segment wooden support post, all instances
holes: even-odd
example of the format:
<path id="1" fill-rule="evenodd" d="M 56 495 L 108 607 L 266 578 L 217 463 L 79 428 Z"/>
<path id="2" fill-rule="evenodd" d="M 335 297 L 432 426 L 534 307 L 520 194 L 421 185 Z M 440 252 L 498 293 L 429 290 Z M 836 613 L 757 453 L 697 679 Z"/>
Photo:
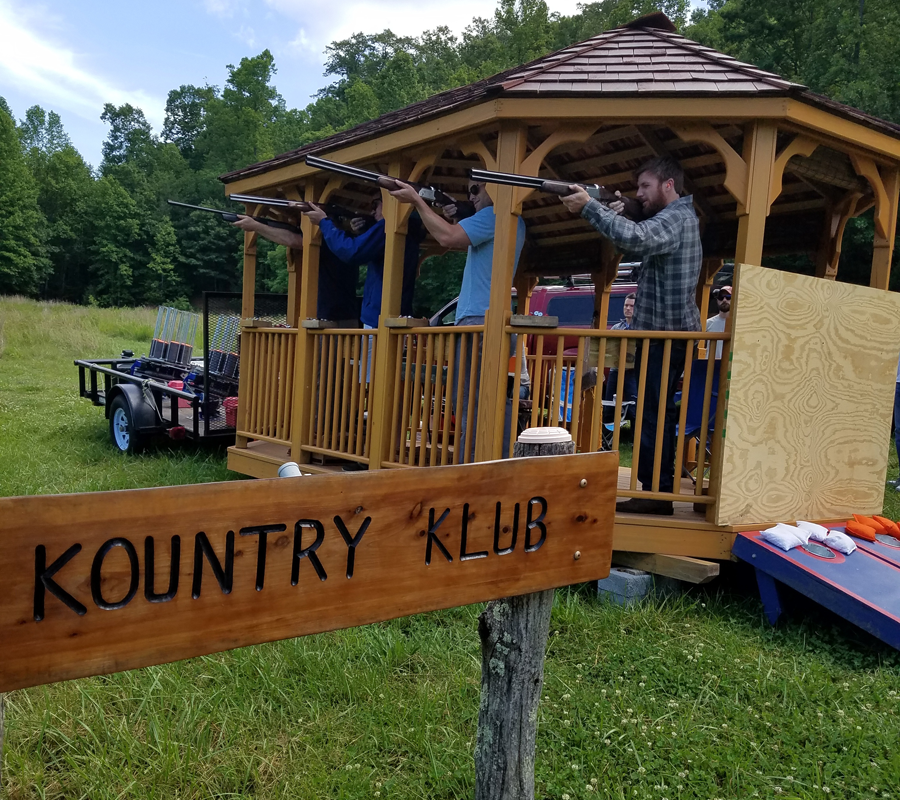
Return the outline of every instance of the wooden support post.
<path id="1" fill-rule="evenodd" d="M 600 271 L 592 274 L 595 287 L 595 298 L 594 303 L 595 323 L 592 327 L 602 330 L 608 327 L 609 303 L 612 286 L 618 274 L 618 269 L 622 256 L 616 252 L 615 247 L 607 238 L 601 236 L 600 243 Z"/>
<path id="2" fill-rule="evenodd" d="M 299 327 L 300 311 L 300 305 L 299 278 L 302 273 L 302 251 L 298 251 L 292 248 L 287 248 L 286 254 L 288 275 L 287 324 L 290 328 Z"/>
<path id="3" fill-rule="evenodd" d="M 533 800 L 537 723 L 537 715 L 543 681 L 544 662 L 554 589 L 526 595 L 491 601 L 479 617 L 479 633 L 482 649 L 481 699 L 475 751 L 476 786 L 475 800 Z M 576 447 L 565 430 L 543 428 L 526 431 L 514 447 L 514 457 L 573 454 Z M 536 443 L 527 443 L 528 433 L 557 431 L 557 436 L 538 435 Z"/>
<path id="4" fill-rule="evenodd" d="M 297 305 L 297 342 L 296 346 L 292 403 L 291 458 L 298 463 L 310 463 L 310 454 L 301 450 L 301 446 L 310 442 L 310 405 L 313 401 L 313 393 L 316 377 L 313 373 L 314 352 L 313 348 L 317 340 L 310 331 L 302 327 L 302 320 L 317 317 L 317 305 L 321 233 L 304 214 L 301 220 L 301 230 L 303 238 L 302 266 L 299 283 L 300 287 Z M 313 181 L 308 181 L 305 192 L 305 199 L 314 202 L 318 199 L 316 195 L 317 187 Z"/>
<path id="5" fill-rule="evenodd" d="M 738 233 L 735 263 L 761 264 L 766 221 L 776 152 L 777 128 L 771 121 L 761 120 L 747 125 L 744 141 L 743 158 L 747 166 L 747 181 L 745 198 L 737 206 L 738 222 Z"/>
<path id="6" fill-rule="evenodd" d="M 889 286 L 890 274 L 895 239 L 897 231 L 898 209 L 898 190 L 900 190 L 900 170 L 895 169 L 885 170 L 886 174 L 882 174 L 882 178 L 886 197 L 880 202 L 885 202 L 887 206 L 887 213 L 881 218 L 885 220 L 885 231 L 879 231 L 877 224 L 874 238 L 872 266 L 870 280 L 870 286 L 887 290 Z M 876 204 L 876 222 L 880 214 L 880 210 Z"/>
<path id="7" fill-rule="evenodd" d="M 397 356 L 387 324 L 387 319 L 400 316 L 402 295 L 403 267 L 408 219 L 412 206 L 404 205 L 383 191 L 383 210 L 386 234 L 381 311 L 375 344 L 373 349 L 375 364 L 369 389 L 368 422 L 370 429 L 369 470 L 378 469 L 389 456 L 389 449 L 394 443 L 390 441 L 391 419 L 395 411 L 393 407 L 393 388 Z M 389 165 L 388 174 L 404 178 L 410 174 L 409 164 L 396 161 Z"/>
<path id="8" fill-rule="evenodd" d="M 257 243 L 257 236 L 256 232 L 244 231 L 242 294 L 242 304 L 241 319 L 252 319 L 255 314 L 255 294 Z"/>
<path id="9" fill-rule="evenodd" d="M 509 354 L 509 337 L 504 330 L 510 316 L 510 296 L 515 263 L 515 254 L 518 224 L 521 207 L 514 204 L 515 187 L 498 185 L 494 187 L 495 228 L 490 303 L 486 317 L 483 341 L 475 452 L 475 461 L 495 460 L 502 457 Z M 517 173 L 524 155 L 527 138 L 527 128 L 518 124 L 502 123 L 500 131 L 497 150 L 498 171 Z"/>

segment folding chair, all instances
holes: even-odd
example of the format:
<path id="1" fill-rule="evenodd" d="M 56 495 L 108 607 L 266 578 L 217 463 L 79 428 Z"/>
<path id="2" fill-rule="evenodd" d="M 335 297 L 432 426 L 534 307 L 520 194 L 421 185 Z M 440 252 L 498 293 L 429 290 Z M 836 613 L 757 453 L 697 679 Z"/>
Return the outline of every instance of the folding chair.
<path id="1" fill-rule="evenodd" d="M 695 359 L 692 364 L 685 422 L 682 474 L 696 484 L 697 480 L 703 478 L 698 473 L 700 447 L 704 448 L 705 455 L 704 462 L 707 470 L 711 456 L 710 450 L 711 436 L 714 428 L 717 403 L 721 360 L 711 360 Z M 703 402 L 707 376 L 707 372 L 709 368 L 714 369 L 709 411 L 707 421 L 703 421 Z M 683 391 L 680 402 L 684 402 Z"/>

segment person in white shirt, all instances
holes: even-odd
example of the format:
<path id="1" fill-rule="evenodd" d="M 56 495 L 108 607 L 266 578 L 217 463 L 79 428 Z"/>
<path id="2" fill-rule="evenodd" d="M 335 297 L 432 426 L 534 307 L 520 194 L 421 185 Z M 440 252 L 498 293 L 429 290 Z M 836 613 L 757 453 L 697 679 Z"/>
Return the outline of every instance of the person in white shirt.
<path id="1" fill-rule="evenodd" d="M 718 307 L 718 314 L 709 318 L 706 323 L 706 332 L 724 332 L 726 328 L 726 323 L 730 313 L 732 294 L 732 286 L 727 285 L 713 291 Z M 715 359 L 721 359 L 724 341 L 717 341 Z"/>

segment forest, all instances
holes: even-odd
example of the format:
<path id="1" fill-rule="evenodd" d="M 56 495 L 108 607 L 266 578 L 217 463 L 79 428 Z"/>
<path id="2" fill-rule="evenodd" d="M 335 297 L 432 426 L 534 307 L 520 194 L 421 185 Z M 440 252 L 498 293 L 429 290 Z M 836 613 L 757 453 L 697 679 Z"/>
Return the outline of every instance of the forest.
<path id="1" fill-rule="evenodd" d="M 667 14 L 683 35 L 887 120 L 900 123 L 900 4 L 892 0 L 710 0 L 705 8 L 692 10 L 689 0 L 610 0 L 581 4 L 572 17 L 551 13 L 545 0 L 501 0 L 490 18 L 475 18 L 458 37 L 443 26 L 414 37 L 361 32 L 326 47 L 325 75 L 331 80 L 304 109 L 288 109 L 275 84 L 276 64 L 268 49 L 228 66 L 224 87 L 183 85 L 168 92 L 164 125 L 156 135 L 140 107 L 105 104 L 100 118 L 109 126 L 99 167 L 92 169 L 72 145 L 57 112 L 34 105 L 20 119 L 0 96 L 0 293 L 102 306 L 191 305 L 204 290 L 240 290 L 242 233 L 210 214 L 185 213 L 166 204 L 168 198 L 201 205 L 228 207 L 219 175 L 269 158 L 451 88 L 465 85 L 584 39 L 657 9 Z M 457 293 L 463 260 L 453 254 L 424 262 L 417 286 L 415 313 L 429 314 Z M 846 235 L 838 279 L 867 283 L 871 252 L 871 213 L 853 221 Z M 260 291 L 284 292 L 288 286 L 284 250 L 266 243 L 260 246 L 257 283 Z M 784 269 L 804 269 L 803 259 L 782 259 Z M 895 270 L 891 288 L 900 288 Z"/>

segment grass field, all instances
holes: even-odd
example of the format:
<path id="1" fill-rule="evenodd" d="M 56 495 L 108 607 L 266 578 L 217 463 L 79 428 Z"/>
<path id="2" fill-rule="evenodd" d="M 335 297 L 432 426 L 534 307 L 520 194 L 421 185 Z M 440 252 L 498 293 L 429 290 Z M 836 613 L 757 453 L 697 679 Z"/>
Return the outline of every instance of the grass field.
<path id="1" fill-rule="evenodd" d="M 473 748 L 479 701 L 478 607 L 466 607 L 113 675 L 8 693 L 1 796 L 8 798 L 91 798 L 462 798 L 473 796 Z M 599 602 L 591 585 L 557 591 L 538 730 L 537 797 L 574 800 L 584 798 L 900 798 L 900 654 L 799 597 L 777 629 L 766 624 L 750 575 L 737 565 L 726 565 L 722 580 L 672 599 L 652 599 L 625 610 Z M 192 447 L 164 448 L 136 458 L 123 458 L 109 446 L 102 410 L 77 397 L 76 357 L 112 357 L 127 347 L 145 353 L 156 314 L 151 310 L 99 310 L 0 297 L 0 493 L 7 495 L 86 491 L 236 479 L 225 467 L 223 450 Z M 900 517 L 900 494 L 889 492 L 887 516 Z M 894 453 L 890 475 L 898 476 Z"/>

